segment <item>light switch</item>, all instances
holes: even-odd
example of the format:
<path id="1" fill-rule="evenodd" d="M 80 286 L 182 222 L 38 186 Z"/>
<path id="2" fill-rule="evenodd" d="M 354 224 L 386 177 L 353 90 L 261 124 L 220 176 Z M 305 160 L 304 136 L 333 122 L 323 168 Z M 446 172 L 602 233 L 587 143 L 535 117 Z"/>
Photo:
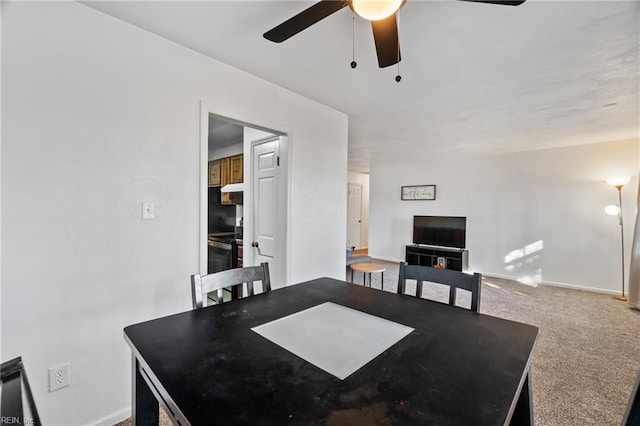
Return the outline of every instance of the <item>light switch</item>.
<path id="1" fill-rule="evenodd" d="M 155 219 L 155 203 L 153 202 L 142 202 L 142 219 L 146 220 L 150 220 Z"/>

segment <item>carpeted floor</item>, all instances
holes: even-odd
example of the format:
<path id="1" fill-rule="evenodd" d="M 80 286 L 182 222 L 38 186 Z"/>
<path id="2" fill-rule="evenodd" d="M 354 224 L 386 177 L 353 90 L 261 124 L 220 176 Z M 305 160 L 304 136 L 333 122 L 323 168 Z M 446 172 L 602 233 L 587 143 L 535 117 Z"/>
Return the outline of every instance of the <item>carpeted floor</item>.
<path id="1" fill-rule="evenodd" d="M 630 308 L 627 303 L 614 300 L 610 295 L 546 286 L 534 287 L 503 279 L 484 277 L 480 305 L 481 313 L 534 325 L 540 328 L 532 369 L 533 402 L 535 425 L 542 426 L 620 425 L 640 366 L 640 311 Z M 385 265 L 383 290 L 396 292 L 398 264 L 375 260 L 373 262 Z M 447 302 L 449 294 L 444 286 L 425 285 L 423 297 Z M 460 290 L 457 303 L 468 308 L 469 296 Z M 381 289 L 380 274 L 373 274 L 372 287 Z M 171 425 L 169 420 L 162 412 L 160 425 Z M 354 282 L 362 284 L 362 274 L 356 273 Z M 117 425 L 126 426 L 132 424 L 129 419 Z"/>

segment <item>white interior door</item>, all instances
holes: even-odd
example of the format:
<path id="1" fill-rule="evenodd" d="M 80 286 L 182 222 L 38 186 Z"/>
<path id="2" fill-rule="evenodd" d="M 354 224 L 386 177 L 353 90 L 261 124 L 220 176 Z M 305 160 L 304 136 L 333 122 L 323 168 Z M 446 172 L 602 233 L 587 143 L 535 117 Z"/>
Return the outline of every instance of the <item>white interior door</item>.
<path id="1" fill-rule="evenodd" d="M 353 246 L 357 248 L 361 247 L 362 198 L 362 185 L 349 183 L 348 188 L 348 215 L 347 246 Z"/>
<path id="2" fill-rule="evenodd" d="M 282 214 L 278 209 L 279 169 L 279 136 L 265 140 L 259 141 L 252 144 L 253 191 L 253 219 L 252 248 L 254 256 L 254 263 L 268 262 L 270 266 L 270 273 L 272 282 L 281 282 L 281 269 L 284 259 L 278 259 L 279 249 L 283 243 L 279 218 Z"/>

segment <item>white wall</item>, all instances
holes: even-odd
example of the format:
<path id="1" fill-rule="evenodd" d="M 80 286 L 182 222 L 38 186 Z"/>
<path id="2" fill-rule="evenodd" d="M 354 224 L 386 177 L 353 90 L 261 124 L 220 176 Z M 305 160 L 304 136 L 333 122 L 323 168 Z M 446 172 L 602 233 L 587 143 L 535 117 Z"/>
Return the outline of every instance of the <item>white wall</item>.
<path id="1" fill-rule="evenodd" d="M 210 142 L 209 147 L 209 151 L 208 160 L 214 160 L 233 156 L 243 154 L 244 146 L 242 139 L 239 142 L 232 145 L 221 147 L 216 147 Z"/>
<path id="2" fill-rule="evenodd" d="M 360 248 L 364 248 L 368 247 L 369 237 L 369 192 L 370 190 L 369 175 L 355 172 L 348 172 L 348 183 L 358 184 L 362 186 L 362 204 L 361 241 Z"/>
<path id="3" fill-rule="evenodd" d="M 404 260 L 404 246 L 411 243 L 412 215 L 446 215 L 467 217 L 467 247 L 470 252 L 470 266 L 475 272 L 512 278 L 531 283 L 552 283 L 618 293 L 621 287 L 620 254 L 620 231 L 617 219 L 603 213 L 604 206 L 617 203 L 617 190 L 603 182 L 608 177 L 623 175 L 635 176 L 623 190 L 623 200 L 626 229 L 632 229 L 631 219 L 635 214 L 634 198 L 638 180 L 638 140 L 614 142 L 469 159 L 399 164 L 374 163 L 371 168 L 370 238 L 369 253 L 375 257 Z M 436 201 L 400 201 L 400 186 L 417 184 L 436 184 Z M 631 248 L 631 232 L 625 234 L 625 249 Z"/>
<path id="4" fill-rule="evenodd" d="M 2 360 L 22 354 L 43 422 L 48 425 L 72 425 L 114 421 L 128 414 L 130 407 L 130 354 L 121 330 L 127 325 L 190 309 L 189 275 L 198 270 L 199 218 L 200 100 L 290 129 L 289 283 L 325 275 L 344 276 L 344 242 L 346 238 L 347 116 L 74 2 L 46 3 L 2 2 Z M 70 361 L 72 386 L 47 394 L 47 368 Z M 156 201 L 156 220 L 141 220 L 141 201 Z"/>

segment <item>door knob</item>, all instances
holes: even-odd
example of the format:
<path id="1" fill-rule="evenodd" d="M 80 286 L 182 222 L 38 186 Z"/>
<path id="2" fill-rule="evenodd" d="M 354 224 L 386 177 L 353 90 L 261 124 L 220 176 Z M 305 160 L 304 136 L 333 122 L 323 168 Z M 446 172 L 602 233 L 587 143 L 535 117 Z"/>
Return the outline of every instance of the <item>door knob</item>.
<path id="1" fill-rule="evenodd" d="M 259 247 L 259 243 L 256 241 L 252 241 L 251 246 L 256 248 Z"/>

